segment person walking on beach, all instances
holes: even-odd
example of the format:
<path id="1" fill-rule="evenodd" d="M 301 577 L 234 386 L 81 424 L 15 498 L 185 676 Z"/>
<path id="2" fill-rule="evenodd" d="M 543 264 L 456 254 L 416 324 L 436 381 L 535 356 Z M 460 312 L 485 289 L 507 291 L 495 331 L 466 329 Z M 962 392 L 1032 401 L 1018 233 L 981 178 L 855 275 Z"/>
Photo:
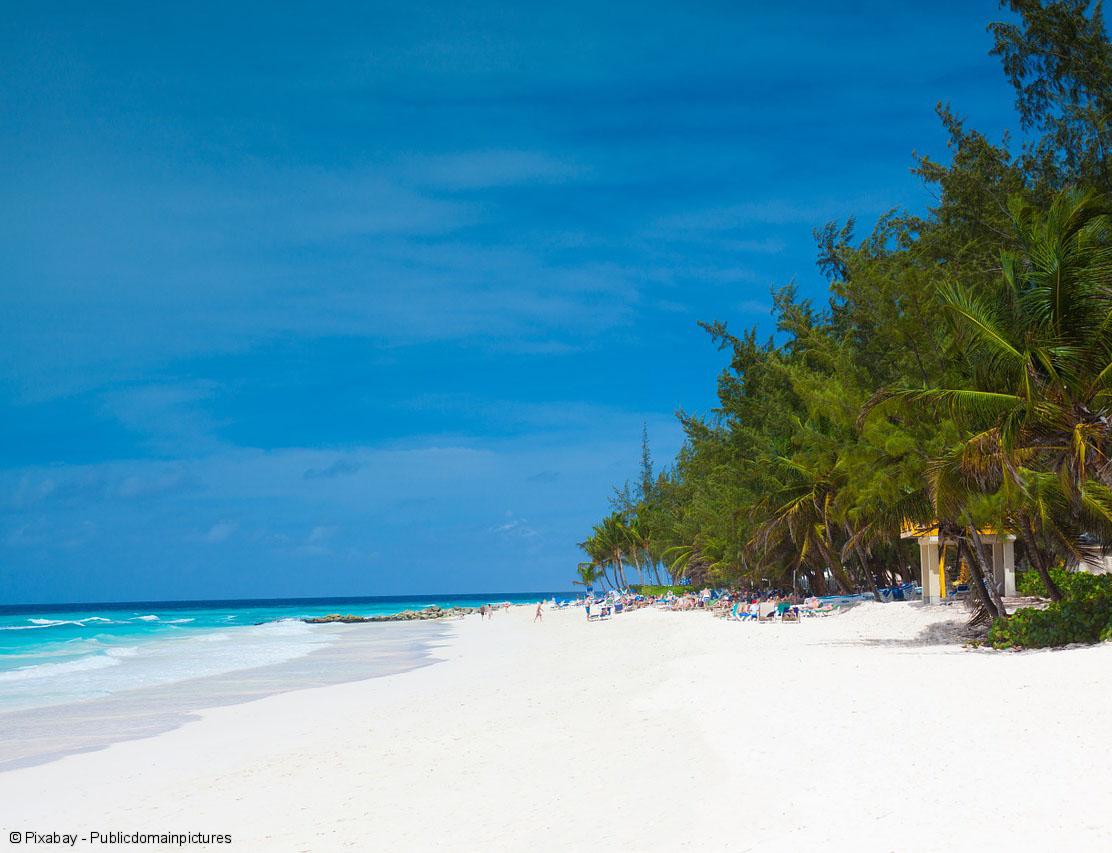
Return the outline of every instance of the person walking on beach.
<path id="1" fill-rule="evenodd" d="M 543 621 L 542 613 L 542 609 L 543 601 L 539 601 L 536 608 L 534 622 L 539 621 Z"/>

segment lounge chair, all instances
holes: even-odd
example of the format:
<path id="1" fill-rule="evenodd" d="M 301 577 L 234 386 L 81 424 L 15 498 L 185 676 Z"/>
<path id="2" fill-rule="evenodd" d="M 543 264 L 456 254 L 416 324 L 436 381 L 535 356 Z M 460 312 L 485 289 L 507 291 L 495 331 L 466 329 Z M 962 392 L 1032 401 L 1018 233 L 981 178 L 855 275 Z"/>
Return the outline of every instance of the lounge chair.
<path id="1" fill-rule="evenodd" d="M 726 616 L 727 619 L 734 621 L 750 621 L 750 615 L 745 602 L 737 601 L 730 609 Z"/>
<path id="2" fill-rule="evenodd" d="M 776 604 L 772 602 L 767 601 L 759 603 L 757 621 L 760 622 L 764 622 L 773 621 L 776 610 Z"/>

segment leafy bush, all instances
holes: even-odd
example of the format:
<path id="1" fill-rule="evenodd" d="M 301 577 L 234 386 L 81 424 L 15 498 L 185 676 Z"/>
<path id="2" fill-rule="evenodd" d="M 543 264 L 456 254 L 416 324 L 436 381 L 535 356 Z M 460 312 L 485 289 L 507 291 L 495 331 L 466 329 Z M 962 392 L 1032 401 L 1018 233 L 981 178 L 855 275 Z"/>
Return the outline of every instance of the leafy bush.
<path id="1" fill-rule="evenodd" d="M 1051 576 L 1067 598 L 1080 598 L 1106 595 L 1112 597 L 1112 575 L 1097 575 L 1086 572 L 1069 572 L 1059 569 L 1052 569 Z"/>
<path id="2" fill-rule="evenodd" d="M 1005 620 L 995 620 L 988 634 L 988 641 L 996 648 L 1022 647 L 1027 648 L 1041 648 L 1078 643 L 1095 643 L 1112 638 L 1112 575 L 1094 575 L 1083 572 L 1067 572 L 1061 569 L 1053 569 L 1050 574 L 1065 596 L 1061 602 L 1054 602 L 1044 609 L 1022 608 Z M 1028 573 L 1033 574 L 1041 589 L 1041 583 L 1035 573 Z"/>
<path id="3" fill-rule="evenodd" d="M 1082 597 L 1099 593 L 1104 591 L 1112 595 L 1112 575 L 1097 575 L 1079 571 L 1068 572 L 1063 568 L 1051 568 L 1050 573 L 1052 579 L 1062 591 L 1065 597 Z M 1037 597 L 1046 597 L 1047 592 L 1041 579 L 1036 571 L 1017 572 L 1016 579 L 1017 591 L 1019 595 Z"/>
<path id="4" fill-rule="evenodd" d="M 639 594 L 647 596 L 658 597 L 665 596 L 669 591 L 676 595 L 683 595 L 693 591 L 693 588 L 689 586 L 673 585 L 651 585 L 631 584 L 630 589 Z"/>
<path id="5" fill-rule="evenodd" d="M 1042 597 L 1047 595 L 1046 591 L 1041 579 L 1036 571 L 1032 570 L 1030 571 L 1016 572 L 1016 585 L 1017 593 L 1022 596 L 1037 597 Z M 1056 570 L 1052 570 L 1050 575 L 1054 576 Z"/>

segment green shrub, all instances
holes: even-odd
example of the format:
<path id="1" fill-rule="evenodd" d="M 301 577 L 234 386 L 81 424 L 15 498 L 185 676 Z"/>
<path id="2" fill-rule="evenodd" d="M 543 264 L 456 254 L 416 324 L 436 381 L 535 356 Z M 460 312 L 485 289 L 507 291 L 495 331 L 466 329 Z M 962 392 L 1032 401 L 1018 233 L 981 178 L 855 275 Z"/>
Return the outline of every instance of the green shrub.
<path id="1" fill-rule="evenodd" d="M 1081 598 L 1106 595 L 1112 597 L 1112 575 L 1107 574 L 1099 575 L 1079 571 L 1069 572 L 1059 569 L 1052 569 L 1051 576 L 1067 598 Z"/>
<path id="2" fill-rule="evenodd" d="M 1036 571 L 1030 571 L 1016 572 L 1016 585 L 1017 593 L 1022 596 L 1037 597 L 1043 597 L 1047 594 L 1045 588 L 1041 579 Z M 1052 578 L 1055 572 L 1052 571 Z"/>
<path id="3" fill-rule="evenodd" d="M 647 596 L 660 597 L 665 596 L 669 591 L 676 595 L 682 595 L 690 592 L 695 591 L 692 586 L 670 585 L 653 585 L 631 584 L 630 589 L 639 594 Z"/>
<path id="4" fill-rule="evenodd" d="M 1064 600 L 1052 603 L 1044 609 L 1022 608 L 1006 619 L 995 620 L 988 634 L 988 641 L 996 648 L 1020 647 L 1025 648 L 1042 648 L 1078 643 L 1095 643 L 1112 638 L 1112 576 L 1052 569 L 1051 576 L 1063 591 Z"/>
<path id="5" fill-rule="evenodd" d="M 1062 568 L 1051 568 L 1050 573 L 1052 579 L 1062 591 L 1065 597 L 1082 597 L 1098 593 L 1102 591 L 1112 594 L 1112 575 L 1097 575 L 1079 571 L 1070 572 Z M 1037 597 L 1047 597 L 1047 592 L 1036 570 L 1017 572 L 1016 583 L 1018 595 Z"/>

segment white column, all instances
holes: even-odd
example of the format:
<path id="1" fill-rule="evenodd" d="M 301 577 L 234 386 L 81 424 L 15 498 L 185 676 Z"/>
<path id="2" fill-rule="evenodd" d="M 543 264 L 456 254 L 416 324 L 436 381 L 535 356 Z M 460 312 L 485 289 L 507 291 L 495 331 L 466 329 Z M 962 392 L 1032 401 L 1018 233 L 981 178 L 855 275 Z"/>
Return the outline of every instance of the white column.
<path id="1" fill-rule="evenodd" d="M 929 603 L 936 603 L 940 602 L 938 563 L 939 565 L 939 550 L 936 537 L 926 536 L 920 539 L 922 601 Z"/>
<path id="2" fill-rule="evenodd" d="M 1003 544 L 1003 560 L 1004 596 L 1014 596 L 1018 593 L 1016 591 L 1014 557 L 1014 539 L 1009 537 Z"/>
<path id="3" fill-rule="evenodd" d="M 993 581 L 996 589 L 1001 595 L 1005 595 L 1004 543 L 1000 541 L 1000 536 L 993 536 L 991 545 L 992 553 Z"/>

